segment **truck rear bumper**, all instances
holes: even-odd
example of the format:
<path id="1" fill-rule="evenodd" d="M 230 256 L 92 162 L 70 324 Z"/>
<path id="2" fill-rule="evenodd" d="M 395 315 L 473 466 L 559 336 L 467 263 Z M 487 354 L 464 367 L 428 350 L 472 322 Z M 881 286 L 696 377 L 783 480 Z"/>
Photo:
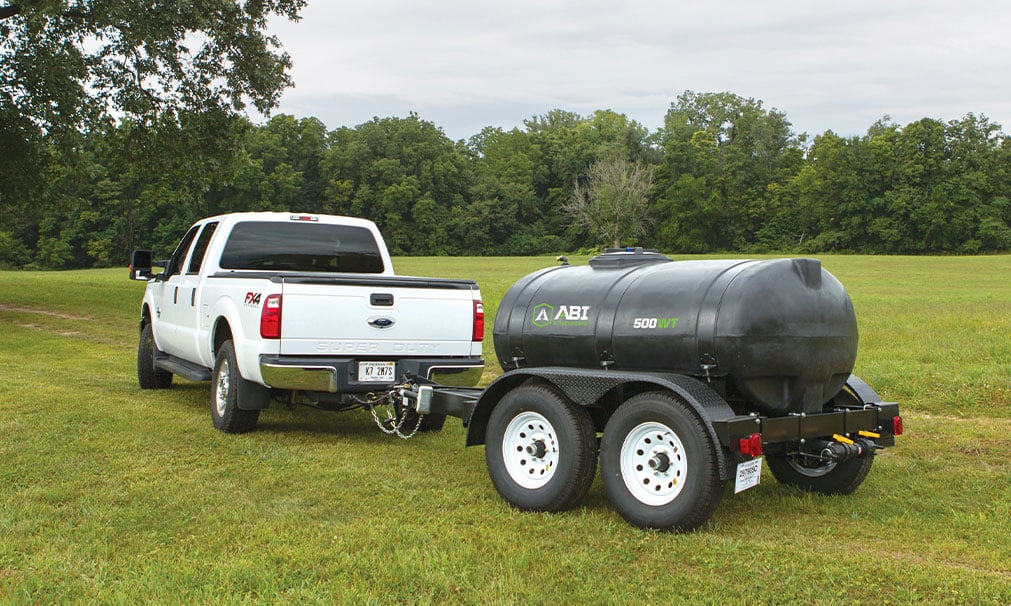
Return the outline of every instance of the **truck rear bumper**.
<path id="1" fill-rule="evenodd" d="M 271 388 L 293 390 L 336 393 L 361 393 L 388 389 L 399 382 L 360 381 L 358 371 L 360 359 L 354 358 L 298 357 L 269 355 L 260 355 L 259 366 L 264 384 Z M 403 359 L 395 361 L 395 375 L 397 379 L 409 375 L 449 385 L 462 386 L 476 386 L 485 366 L 481 358 L 439 358 L 434 359 Z"/>

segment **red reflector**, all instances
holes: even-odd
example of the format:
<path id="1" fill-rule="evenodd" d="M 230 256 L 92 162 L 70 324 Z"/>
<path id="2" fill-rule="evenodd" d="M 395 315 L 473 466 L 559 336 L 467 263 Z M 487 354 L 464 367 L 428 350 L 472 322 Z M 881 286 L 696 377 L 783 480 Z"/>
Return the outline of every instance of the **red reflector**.
<path id="1" fill-rule="evenodd" d="M 261 338 L 268 339 L 279 339 L 281 336 L 281 317 L 282 299 L 280 294 L 272 294 L 267 297 L 261 310 L 260 329 Z"/>
<path id="2" fill-rule="evenodd" d="M 473 322 L 472 341 L 477 342 L 483 341 L 484 329 L 484 311 L 482 301 L 473 301 Z"/>
<path id="3" fill-rule="evenodd" d="M 760 433 L 756 433 L 746 438 L 741 438 L 739 441 L 739 449 L 742 454 L 749 456 L 759 456 L 763 454 L 762 440 L 762 436 Z"/>
<path id="4" fill-rule="evenodd" d="M 901 417 L 897 416 L 892 419 L 893 435 L 898 436 L 903 434 L 903 422 Z"/>

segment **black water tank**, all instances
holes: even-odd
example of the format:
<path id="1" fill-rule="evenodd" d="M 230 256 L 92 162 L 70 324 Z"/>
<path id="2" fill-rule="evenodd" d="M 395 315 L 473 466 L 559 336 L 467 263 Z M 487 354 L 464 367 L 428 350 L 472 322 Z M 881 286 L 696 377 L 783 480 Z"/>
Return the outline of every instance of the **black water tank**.
<path id="1" fill-rule="evenodd" d="M 729 380 L 747 400 L 749 410 L 775 416 L 796 412 L 821 412 L 823 405 L 840 391 L 853 368 L 857 352 L 858 335 L 854 308 L 843 286 L 814 259 L 787 259 L 748 261 L 673 261 L 662 255 L 638 250 L 597 255 L 587 266 L 559 266 L 538 271 L 519 280 L 507 292 L 500 305 L 493 330 L 496 353 L 502 368 L 556 366 L 622 370 L 670 372 Z"/>

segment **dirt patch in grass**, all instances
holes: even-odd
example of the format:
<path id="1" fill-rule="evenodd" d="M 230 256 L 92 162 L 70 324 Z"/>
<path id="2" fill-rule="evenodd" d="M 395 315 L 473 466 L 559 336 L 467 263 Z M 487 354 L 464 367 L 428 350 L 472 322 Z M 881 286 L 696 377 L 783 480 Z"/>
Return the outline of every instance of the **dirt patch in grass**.
<path id="1" fill-rule="evenodd" d="M 13 305 L 0 303 L 0 314 L 6 313 L 13 314 L 6 317 L 0 317 L 0 325 L 6 324 L 20 328 L 42 332 L 60 337 L 84 339 L 90 342 L 101 343 L 119 346 L 128 346 L 130 342 L 121 340 L 101 331 L 95 331 L 90 328 L 100 321 L 92 317 L 44 309 Z"/>
<path id="2" fill-rule="evenodd" d="M 49 316 L 68 320 L 81 321 L 88 321 L 93 319 L 88 317 L 47 310 L 29 308 L 0 304 L 0 311 L 16 312 Z"/>

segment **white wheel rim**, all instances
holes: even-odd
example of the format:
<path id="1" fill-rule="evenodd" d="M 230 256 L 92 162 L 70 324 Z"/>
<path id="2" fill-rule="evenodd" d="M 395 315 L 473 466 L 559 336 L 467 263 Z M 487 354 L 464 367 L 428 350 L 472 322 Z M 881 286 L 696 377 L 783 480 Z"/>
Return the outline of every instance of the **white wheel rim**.
<path id="1" fill-rule="evenodd" d="M 809 467 L 802 464 L 798 458 L 792 456 L 787 459 L 791 467 L 801 475 L 812 478 L 817 478 L 825 476 L 832 472 L 835 468 L 837 463 L 833 461 L 826 462 L 816 467 Z"/>
<path id="2" fill-rule="evenodd" d="M 687 478 L 687 457 L 683 443 L 675 433 L 666 425 L 656 422 L 646 422 L 637 426 L 628 433 L 623 441 L 620 454 L 622 479 L 632 496 L 642 503 L 652 506 L 661 506 L 672 502 L 681 492 Z"/>
<path id="3" fill-rule="evenodd" d="M 505 468 L 512 480 L 522 487 L 528 489 L 538 489 L 550 481 L 557 468 L 559 452 L 556 432 L 550 422 L 543 416 L 535 412 L 523 412 L 514 417 L 507 426 L 502 440 L 502 452 Z"/>
<path id="4" fill-rule="evenodd" d="M 217 413 L 219 417 L 223 417 L 225 413 L 230 385 L 229 374 L 229 365 L 227 360 L 223 360 L 218 369 L 215 393 L 215 404 Z"/>

